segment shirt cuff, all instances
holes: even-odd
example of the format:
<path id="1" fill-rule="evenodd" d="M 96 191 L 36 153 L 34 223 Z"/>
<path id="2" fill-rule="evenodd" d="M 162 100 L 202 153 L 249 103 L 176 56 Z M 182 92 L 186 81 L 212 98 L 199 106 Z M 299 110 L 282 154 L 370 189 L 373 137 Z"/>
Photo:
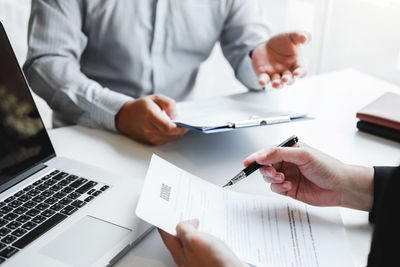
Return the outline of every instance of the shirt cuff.
<path id="1" fill-rule="evenodd" d="M 112 91 L 107 88 L 103 88 L 101 94 L 99 94 L 95 100 L 95 108 L 92 112 L 92 118 L 96 121 L 100 123 L 106 129 L 116 132 L 118 132 L 116 125 L 115 118 L 117 114 L 125 103 L 135 99 L 131 97 L 114 91 Z"/>
<path id="2" fill-rule="evenodd" d="M 264 90 L 265 88 L 259 84 L 259 80 L 257 75 L 253 67 L 252 60 L 252 59 L 249 55 L 254 50 L 252 50 L 248 52 L 250 53 L 246 53 L 246 55 L 243 59 L 238 69 L 237 73 L 237 77 L 245 86 L 251 90 Z"/>

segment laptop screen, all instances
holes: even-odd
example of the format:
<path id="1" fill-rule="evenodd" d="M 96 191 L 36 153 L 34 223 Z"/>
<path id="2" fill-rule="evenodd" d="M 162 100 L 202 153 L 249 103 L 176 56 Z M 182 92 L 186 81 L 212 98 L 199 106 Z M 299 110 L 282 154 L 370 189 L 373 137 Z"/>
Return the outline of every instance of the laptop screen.
<path id="1" fill-rule="evenodd" d="M 45 159 L 50 157 L 55 154 L 52 145 L 45 129 L 26 82 L 10 44 L 3 27 L 0 22 L 0 192 L 4 190 L 13 184 L 12 180 L 16 176 Z"/>

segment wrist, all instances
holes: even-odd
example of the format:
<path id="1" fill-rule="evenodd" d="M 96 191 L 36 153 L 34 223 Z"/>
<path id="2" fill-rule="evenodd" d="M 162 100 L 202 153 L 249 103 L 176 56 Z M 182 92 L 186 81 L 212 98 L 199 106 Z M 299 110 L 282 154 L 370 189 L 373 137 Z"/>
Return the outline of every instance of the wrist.
<path id="1" fill-rule="evenodd" d="M 125 118 L 126 114 L 125 114 L 128 110 L 129 109 L 128 106 L 136 100 L 131 100 L 129 101 L 128 101 L 124 104 L 122 106 L 115 116 L 115 125 L 117 130 L 123 133 L 125 133 L 125 128 L 124 123 L 126 120 Z"/>
<path id="2" fill-rule="evenodd" d="M 341 206 L 344 207 L 366 211 L 370 211 L 372 209 L 373 199 L 374 176 L 374 172 L 373 168 L 351 165 L 346 165 L 344 173 L 344 180 L 340 189 L 341 195 Z"/>

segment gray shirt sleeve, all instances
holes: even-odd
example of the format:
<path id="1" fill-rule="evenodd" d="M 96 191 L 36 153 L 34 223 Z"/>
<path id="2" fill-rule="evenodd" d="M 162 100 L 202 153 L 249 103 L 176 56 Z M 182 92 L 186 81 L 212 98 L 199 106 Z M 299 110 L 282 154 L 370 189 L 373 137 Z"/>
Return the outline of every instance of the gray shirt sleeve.
<path id="1" fill-rule="evenodd" d="M 124 104 L 133 98 L 105 88 L 95 81 L 84 75 L 80 69 L 80 58 L 87 44 L 88 38 L 82 31 L 82 24 L 84 20 L 84 12 L 83 1 L 75 0 L 33 0 L 28 35 L 29 45 L 28 58 L 24 66 L 24 71 L 32 89 L 46 100 L 50 107 L 67 122 L 76 123 L 90 127 L 101 128 L 116 131 L 115 116 Z"/>
<path id="2" fill-rule="evenodd" d="M 259 45 L 268 40 L 270 36 L 270 31 L 263 19 L 259 0 L 232 0 L 229 16 L 225 24 L 223 32 L 220 40 L 222 49 L 225 56 L 233 68 L 236 76 L 247 88 L 257 90 L 263 89 L 259 84 L 257 76 L 252 65 L 252 61 L 249 55 L 250 52 Z"/>

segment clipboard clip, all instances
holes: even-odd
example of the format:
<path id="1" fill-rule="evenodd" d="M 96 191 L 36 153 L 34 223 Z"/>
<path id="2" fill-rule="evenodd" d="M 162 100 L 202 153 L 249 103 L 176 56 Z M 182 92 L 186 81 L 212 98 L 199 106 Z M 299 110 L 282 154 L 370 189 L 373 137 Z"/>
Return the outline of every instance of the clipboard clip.
<path id="1" fill-rule="evenodd" d="M 292 118 L 288 115 L 284 115 L 282 116 L 278 116 L 263 118 L 252 119 L 246 120 L 241 120 L 233 122 L 228 122 L 228 127 L 231 128 L 241 128 L 255 126 L 268 125 L 286 122 L 289 122 Z"/>

